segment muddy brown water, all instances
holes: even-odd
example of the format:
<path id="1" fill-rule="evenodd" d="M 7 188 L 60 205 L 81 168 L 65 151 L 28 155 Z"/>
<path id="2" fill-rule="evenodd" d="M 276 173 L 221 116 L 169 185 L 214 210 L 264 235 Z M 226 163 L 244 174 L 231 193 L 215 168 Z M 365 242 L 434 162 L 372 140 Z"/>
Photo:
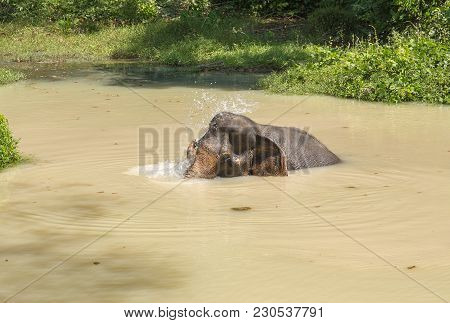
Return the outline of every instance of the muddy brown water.
<path id="1" fill-rule="evenodd" d="M 121 65 L 117 66 L 37 71 L 33 79 L 0 88 L 0 112 L 7 116 L 25 154 L 32 156 L 32 162 L 0 172 L 0 300 L 14 302 L 438 302 L 450 300 L 450 108 L 417 104 L 388 105 L 317 96 L 280 96 L 250 89 L 258 76 L 220 73 L 194 73 Z M 178 128 L 185 126 L 198 133 L 214 113 L 223 110 L 239 111 L 258 122 L 306 128 L 343 159 L 343 163 L 330 167 L 290 173 L 288 177 L 274 178 L 247 177 L 228 179 L 184 181 L 176 175 L 175 166 L 188 142 L 188 137 L 174 137 Z M 139 127 L 151 128 L 174 139 L 159 138 L 159 145 L 147 160 L 148 168 L 138 177 Z"/>

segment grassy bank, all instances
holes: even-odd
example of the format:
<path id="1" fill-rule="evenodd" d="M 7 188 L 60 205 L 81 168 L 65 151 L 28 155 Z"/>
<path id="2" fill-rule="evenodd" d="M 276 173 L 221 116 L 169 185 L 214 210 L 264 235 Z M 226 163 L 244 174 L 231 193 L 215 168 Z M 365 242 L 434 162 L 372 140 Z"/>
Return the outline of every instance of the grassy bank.
<path id="1" fill-rule="evenodd" d="M 4 68 L 0 68 L 0 85 L 11 83 L 19 80 L 24 78 L 25 76 L 23 73 Z"/>
<path id="2" fill-rule="evenodd" d="M 385 44 L 381 45 L 376 42 L 362 42 L 353 47 L 346 49 L 329 48 L 323 47 L 320 55 L 305 64 L 298 64 L 280 73 L 274 73 L 262 81 L 262 87 L 276 93 L 307 94 L 313 94 L 317 93 L 348 98 L 354 98 L 371 101 L 395 102 L 415 101 L 450 104 L 450 53 L 450 47 L 446 44 L 426 37 L 420 34 L 405 36 L 396 35 Z"/>
<path id="3" fill-rule="evenodd" d="M 325 45 L 322 40 L 312 38 L 304 33 L 304 26 L 287 21 L 280 22 L 250 18 L 226 18 L 217 16 L 212 18 L 198 17 L 184 17 L 168 20 L 159 20 L 143 24 L 117 27 L 104 27 L 99 32 L 87 33 L 68 32 L 54 26 L 44 27 L 20 26 L 16 24 L 0 24 L 0 62 L 55 62 L 78 61 L 102 61 L 112 59 L 134 59 L 156 64 L 179 66 L 198 66 L 204 69 L 233 69 L 249 71 L 272 71 L 273 73 L 261 82 L 261 87 L 274 92 L 292 94 L 321 94 L 375 101 L 393 102 L 414 101 L 437 103 L 449 103 L 449 42 L 445 40 L 436 40 L 423 33 L 417 32 L 413 34 L 392 37 L 382 44 L 375 40 L 354 42 L 352 46 Z"/>
<path id="4" fill-rule="evenodd" d="M 16 163 L 20 161 L 21 157 L 19 153 L 17 148 L 18 142 L 12 135 L 9 129 L 8 122 L 4 116 L 0 114 L 0 170 L 6 167 Z"/>
<path id="5" fill-rule="evenodd" d="M 270 30 L 271 26 L 251 19 L 231 18 L 216 20 L 206 20 L 199 18 L 177 19 L 169 21 L 162 20 L 146 24 L 116 27 L 106 27 L 95 33 L 67 33 L 53 26 L 47 27 L 37 27 L 8 24 L 0 25 L 0 62 L 56 62 L 79 61 L 101 61 L 109 59 L 133 59 L 144 60 L 150 63 L 172 65 L 183 65 L 210 64 L 217 67 L 274 70 L 279 70 L 305 60 L 309 57 L 308 49 L 297 41 L 300 37 L 298 31 L 286 32 L 281 39 Z"/>
<path id="6" fill-rule="evenodd" d="M 62 31 L 55 26 L 44 27 L 30 26 L 24 26 L 13 24 L 2 24 L 0 27 L 0 62 L 57 62 L 80 61 L 100 61 L 109 59 L 116 48 L 120 46 L 121 42 L 126 41 L 134 32 L 134 27 L 112 28 L 108 28 L 95 33 L 66 33 Z"/>

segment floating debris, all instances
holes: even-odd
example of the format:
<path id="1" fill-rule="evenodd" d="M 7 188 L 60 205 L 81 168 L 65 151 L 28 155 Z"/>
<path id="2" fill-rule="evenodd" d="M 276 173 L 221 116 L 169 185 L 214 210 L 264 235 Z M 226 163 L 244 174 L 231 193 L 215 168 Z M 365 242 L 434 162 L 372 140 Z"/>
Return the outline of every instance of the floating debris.
<path id="1" fill-rule="evenodd" d="M 246 211 L 251 210 L 251 207 L 246 206 L 244 207 L 232 207 L 231 210 L 236 211 Z"/>
<path id="2" fill-rule="evenodd" d="M 94 261 L 93 264 L 95 265 L 99 265 L 101 263 L 97 261 Z"/>
<path id="3" fill-rule="evenodd" d="M 414 265 L 410 266 L 408 266 L 407 269 L 410 270 L 416 268 L 416 266 Z"/>

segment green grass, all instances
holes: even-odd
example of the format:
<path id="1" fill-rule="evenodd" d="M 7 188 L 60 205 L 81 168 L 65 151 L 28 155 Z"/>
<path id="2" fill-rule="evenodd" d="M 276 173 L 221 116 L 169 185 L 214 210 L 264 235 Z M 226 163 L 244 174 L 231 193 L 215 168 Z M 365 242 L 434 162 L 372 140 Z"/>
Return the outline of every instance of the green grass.
<path id="1" fill-rule="evenodd" d="M 21 161 L 21 157 L 17 149 L 18 141 L 14 139 L 9 129 L 8 122 L 4 116 L 0 114 L 0 170 L 6 167 Z"/>
<path id="2" fill-rule="evenodd" d="M 450 104 L 450 82 L 449 78 L 450 48 L 449 44 L 442 43 L 420 35 L 401 36 L 396 35 L 387 44 L 381 45 L 377 43 L 363 42 L 349 49 L 323 48 L 321 55 L 305 64 L 299 64 L 280 73 L 272 74 L 261 82 L 262 87 L 276 93 L 305 94 L 323 94 L 371 101 L 394 102 L 418 101 L 425 102 Z"/>
<path id="3" fill-rule="evenodd" d="M 4 68 L 0 68 L 0 85 L 11 83 L 19 80 L 24 78 L 25 76 L 23 73 Z"/>
<path id="4" fill-rule="evenodd" d="M 259 68 L 263 70 L 284 68 L 304 59 L 308 56 L 294 39 L 298 35 L 294 33 L 287 35 L 288 39 L 278 40 L 276 35 L 259 22 L 249 19 L 229 18 L 225 19 L 179 18 L 169 21 L 160 20 L 152 23 L 118 27 L 107 27 L 96 33 L 66 33 L 55 27 L 36 27 L 7 24 L 0 25 L 0 62 L 56 62 L 79 61 L 102 61 L 110 59 L 138 59 L 157 64 L 176 65 L 216 64 L 228 68 Z"/>
<path id="5" fill-rule="evenodd" d="M 294 29 L 290 32 L 286 32 L 281 39 L 266 25 L 262 21 L 238 18 L 227 18 L 207 19 L 190 17 L 192 18 L 180 18 L 170 21 L 159 21 L 149 24 L 135 27 L 135 31 L 121 46 L 116 48 L 113 54 L 114 58 L 133 58 L 144 59 L 154 63 L 172 65 L 195 65 L 210 64 L 226 68 L 243 69 L 280 70 L 297 62 L 305 60 L 308 56 L 296 40 L 299 35 L 299 31 Z"/>
<path id="6" fill-rule="evenodd" d="M 85 34 L 81 33 L 65 33 L 55 27 L 45 27 L 23 26 L 11 24 L 0 25 L 0 62 L 53 62 L 88 61 L 100 61 L 109 60 L 116 47 L 120 46 L 122 42 L 130 37 L 134 31 L 134 27 L 128 27 L 108 28 L 96 33 Z"/>

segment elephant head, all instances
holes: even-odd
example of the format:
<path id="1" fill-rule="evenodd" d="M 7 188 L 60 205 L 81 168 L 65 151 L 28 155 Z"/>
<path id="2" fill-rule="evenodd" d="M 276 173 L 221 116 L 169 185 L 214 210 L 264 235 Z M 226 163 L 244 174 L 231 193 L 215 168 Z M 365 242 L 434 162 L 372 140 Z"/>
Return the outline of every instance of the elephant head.
<path id="1" fill-rule="evenodd" d="M 243 116 L 227 112 L 218 113 L 211 121 L 208 130 L 203 137 L 189 145 L 187 152 L 188 166 L 184 177 L 213 178 L 217 176 L 224 177 L 230 177 L 251 175 L 266 176 L 287 176 L 287 170 L 286 156 L 282 149 L 273 141 L 261 133 L 260 126 L 248 118 Z"/>

